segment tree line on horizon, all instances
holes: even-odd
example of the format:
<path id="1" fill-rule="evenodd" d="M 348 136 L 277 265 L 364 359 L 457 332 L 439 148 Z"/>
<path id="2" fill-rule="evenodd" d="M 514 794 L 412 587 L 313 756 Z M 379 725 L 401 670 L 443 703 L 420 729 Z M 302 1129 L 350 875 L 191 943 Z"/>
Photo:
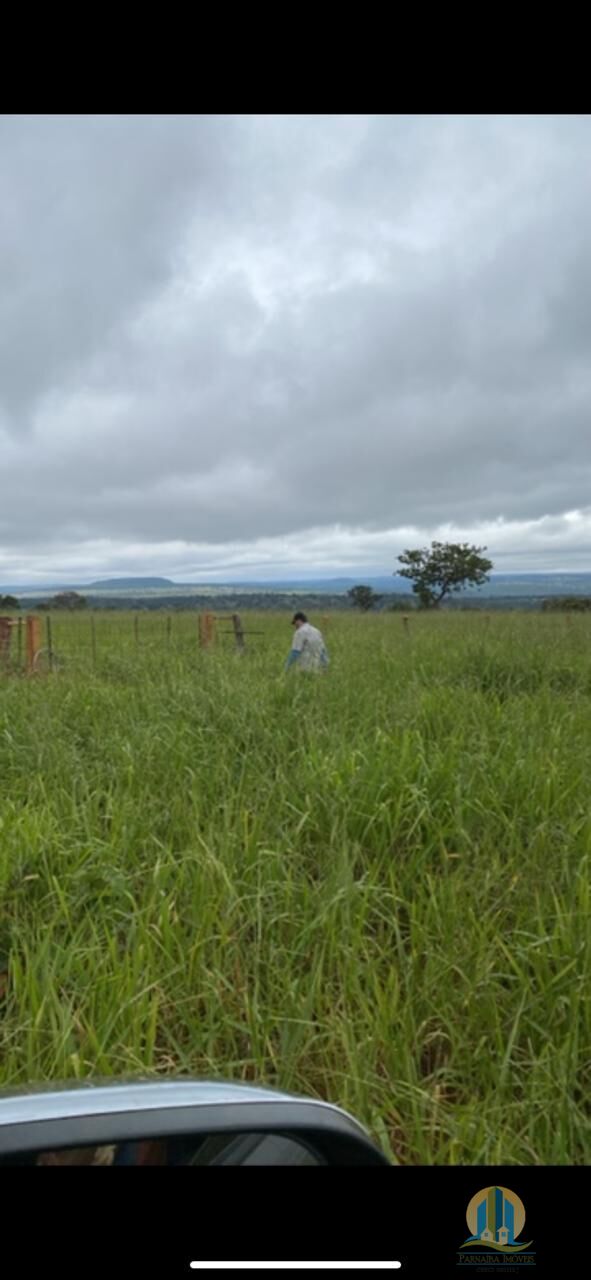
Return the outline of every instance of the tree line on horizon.
<path id="1" fill-rule="evenodd" d="M 494 564 L 482 554 L 487 548 L 464 543 L 446 543 L 432 541 L 430 547 L 406 550 L 397 558 L 402 568 L 393 572 L 411 583 L 412 593 L 397 596 L 386 604 L 387 597 L 365 584 L 357 584 L 346 593 L 351 607 L 362 612 L 377 610 L 404 611 L 413 608 L 424 610 L 437 610 L 443 605 L 457 605 L 453 596 L 488 582 Z M 95 609 L 210 609 L 215 598 L 215 609 L 227 612 L 239 608 L 290 608 L 296 605 L 325 610 L 342 607 L 342 595 L 307 593 L 251 592 L 246 595 L 239 593 L 218 597 L 193 595 L 188 601 L 187 596 L 159 598 L 134 596 L 113 598 L 89 596 L 71 590 L 58 593 L 46 601 L 35 602 L 34 608 L 41 611 L 56 610 L 79 611 L 91 607 Z M 545 597 L 540 606 L 545 611 L 586 611 L 591 609 L 591 598 L 581 596 Z M 512 608 L 532 597 L 525 596 L 487 600 L 487 608 L 506 608 L 510 599 Z M 0 610 L 19 610 L 20 603 L 16 596 L 0 594 Z M 463 603 L 458 606 L 473 608 L 473 603 Z"/>

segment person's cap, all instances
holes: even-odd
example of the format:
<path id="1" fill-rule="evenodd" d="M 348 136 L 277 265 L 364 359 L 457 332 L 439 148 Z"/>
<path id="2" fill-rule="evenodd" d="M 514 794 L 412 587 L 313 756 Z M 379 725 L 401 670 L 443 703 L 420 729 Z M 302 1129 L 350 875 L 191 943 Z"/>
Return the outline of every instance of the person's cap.
<path id="1" fill-rule="evenodd" d="M 293 626 L 298 620 L 306 624 L 307 620 L 307 616 L 302 612 L 296 612 L 293 616 L 291 621 Z"/>

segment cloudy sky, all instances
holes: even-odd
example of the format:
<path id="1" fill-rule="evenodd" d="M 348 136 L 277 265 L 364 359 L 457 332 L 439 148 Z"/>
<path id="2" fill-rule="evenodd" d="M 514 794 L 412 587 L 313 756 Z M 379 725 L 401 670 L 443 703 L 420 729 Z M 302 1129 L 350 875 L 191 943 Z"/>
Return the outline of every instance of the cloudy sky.
<path id="1" fill-rule="evenodd" d="M 392 572 L 399 551 L 441 537 L 486 543 L 497 570 L 591 569 L 591 117 L 272 116 L 3 116 L 0 127 L 0 584 L 152 573 L 195 581 Z"/>

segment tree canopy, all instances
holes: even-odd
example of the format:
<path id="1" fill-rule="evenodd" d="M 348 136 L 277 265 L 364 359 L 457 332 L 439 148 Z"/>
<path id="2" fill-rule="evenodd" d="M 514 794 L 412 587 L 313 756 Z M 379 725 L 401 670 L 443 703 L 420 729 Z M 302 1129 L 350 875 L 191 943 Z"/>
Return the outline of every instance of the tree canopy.
<path id="1" fill-rule="evenodd" d="M 87 608 L 87 599 L 75 591 L 66 591 L 57 594 L 50 600 L 50 607 L 55 608 L 74 609 Z"/>
<path id="2" fill-rule="evenodd" d="M 377 606 L 382 600 L 383 596 L 375 592 L 370 586 L 364 585 L 357 585 L 348 591 L 347 594 L 353 607 L 357 608 L 363 611 L 368 611 Z"/>
<path id="3" fill-rule="evenodd" d="M 581 612 L 591 610 L 591 598 L 583 596 L 574 596 L 570 597 L 550 597 L 543 600 L 541 608 L 545 611 L 554 611 Z"/>
<path id="4" fill-rule="evenodd" d="M 407 550 L 397 558 L 404 567 L 396 572 L 413 583 L 412 591 L 418 596 L 422 608 L 436 608 L 450 593 L 462 591 L 467 587 L 479 586 L 488 581 L 488 575 L 493 566 L 491 561 L 480 554 L 488 548 L 462 544 L 444 543 L 433 541 L 430 548 Z"/>

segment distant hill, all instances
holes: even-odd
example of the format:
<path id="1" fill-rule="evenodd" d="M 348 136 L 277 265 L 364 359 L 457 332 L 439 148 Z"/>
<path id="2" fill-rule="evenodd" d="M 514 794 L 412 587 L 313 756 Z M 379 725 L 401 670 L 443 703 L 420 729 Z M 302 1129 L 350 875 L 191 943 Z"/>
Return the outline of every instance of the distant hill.
<path id="1" fill-rule="evenodd" d="M 89 590 L 97 589 L 104 590 L 111 589 L 122 590 L 139 589 L 137 590 L 173 587 L 176 585 L 172 580 L 162 577 L 126 577 L 122 578 L 115 578 L 95 581 L 88 584 L 84 589 Z"/>
<path id="2" fill-rule="evenodd" d="M 259 608 L 280 609 L 297 607 L 315 609 L 348 607 L 347 590 L 358 584 L 368 585 L 384 597 L 381 607 L 386 608 L 395 601 L 413 603 L 409 581 L 395 575 L 377 576 L 360 571 L 357 577 L 301 578 L 236 582 L 198 583 L 175 582 L 165 577 L 128 577 L 104 579 L 89 583 L 64 583 L 41 586 L 0 585 L 0 593 L 7 592 L 19 598 L 23 607 L 35 607 L 36 602 L 49 600 L 59 591 L 74 590 L 85 596 L 91 608 L 208 608 L 233 609 Z M 591 573 L 525 572 L 521 573 L 492 573 L 489 583 L 481 588 L 456 595 L 446 603 L 448 608 L 541 609 L 544 599 L 560 596 L 591 596 Z"/>

